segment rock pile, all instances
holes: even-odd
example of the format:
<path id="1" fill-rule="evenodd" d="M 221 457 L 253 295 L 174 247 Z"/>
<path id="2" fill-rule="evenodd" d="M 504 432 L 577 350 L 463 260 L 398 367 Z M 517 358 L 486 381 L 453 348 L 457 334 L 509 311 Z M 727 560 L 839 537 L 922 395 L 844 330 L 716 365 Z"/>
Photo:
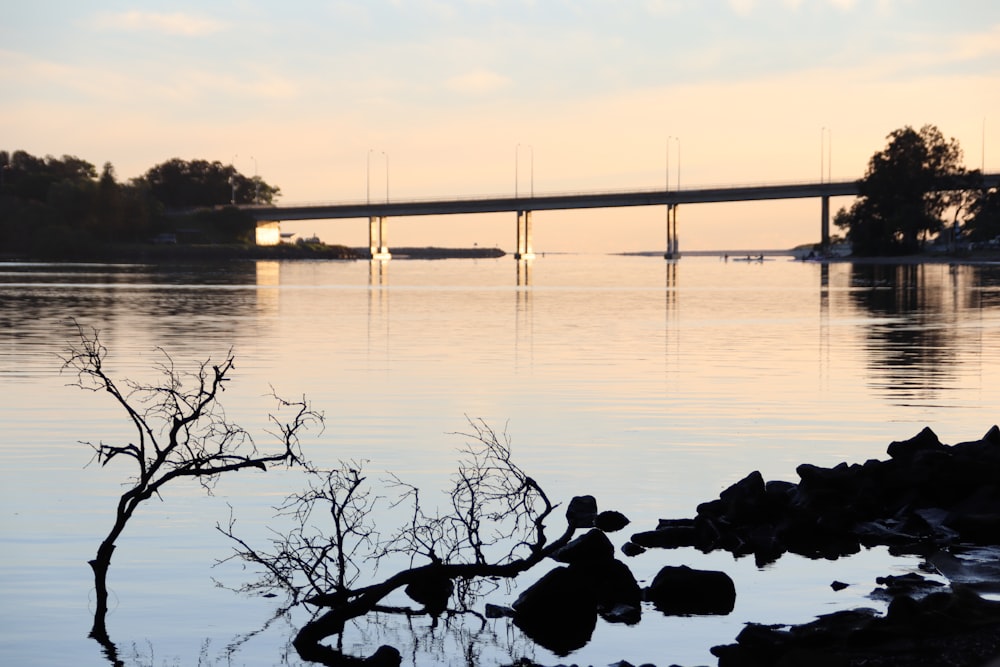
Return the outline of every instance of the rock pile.
<path id="1" fill-rule="evenodd" d="M 1000 430 L 995 425 L 981 440 L 947 446 L 928 427 L 909 440 L 890 443 L 888 449 L 889 459 L 825 468 L 805 463 L 797 467 L 799 482 L 767 481 L 756 471 L 723 491 L 717 499 L 698 505 L 695 518 L 662 520 L 655 530 L 633 534 L 627 550 L 633 553 L 645 548 L 694 547 L 706 552 L 722 548 L 738 556 L 753 554 L 759 566 L 774 561 L 787 551 L 812 558 L 834 558 L 858 552 L 862 546 L 887 545 L 897 553 L 927 554 L 954 543 L 995 544 L 1000 540 Z"/>

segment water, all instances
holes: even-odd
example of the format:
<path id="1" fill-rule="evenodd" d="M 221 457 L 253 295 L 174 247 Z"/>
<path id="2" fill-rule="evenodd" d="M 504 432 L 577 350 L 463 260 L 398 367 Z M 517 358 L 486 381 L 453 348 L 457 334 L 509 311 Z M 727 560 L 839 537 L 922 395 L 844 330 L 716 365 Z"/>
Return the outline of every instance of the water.
<path id="1" fill-rule="evenodd" d="M 317 464 L 365 458 L 374 480 L 387 470 L 427 491 L 446 488 L 471 417 L 510 435 L 515 459 L 560 503 L 587 492 L 633 520 L 616 542 L 665 518 L 693 516 L 695 506 L 756 469 L 768 479 L 797 480 L 793 468 L 802 461 L 823 465 L 885 457 L 885 446 L 929 426 L 947 443 L 978 438 L 1000 419 L 1000 266 L 851 266 L 776 261 L 745 263 L 688 257 L 675 264 L 651 257 L 548 255 L 519 270 L 514 260 L 392 261 L 382 266 L 359 262 L 254 262 L 201 266 L 0 264 L 0 424 L 0 588 L 0 665 L 107 665 L 89 632 L 93 581 L 87 564 L 108 528 L 127 468 L 88 466 L 92 451 L 79 441 L 112 441 L 132 435 L 108 396 L 74 388 L 58 357 L 77 336 L 74 323 L 98 328 L 111 353 L 107 366 L 118 376 L 150 381 L 163 348 L 180 364 L 221 357 L 232 348 L 237 369 L 223 399 L 229 416 L 258 435 L 266 425 L 271 389 L 291 399 L 305 395 L 326 417 L 326 430 L 308 434 L 302 445 Z M 238 586 L 250 576 L 234 565 L 210 567 L 231 549 L 214 527 L 233 512 L 247 540 L 265 540 L 273 505 L 303 482 L 296 472 L 275 471 L 224 476 L 210 498 L 196 485 L 179 484 L 142 508 L 119 541 L 108 579 L 113 595 L 108 629 L 127 665 L 299 665 L 287 641 L 306 617 L 300 612 L 266 626 L 277 602 L 240 596 L 216 585 Z M 414 631 L 390 619 L 358 624 L 345 633 L 345 647 L 395 643 L 410 664 L 494 664 L 525 654 L 541 662 L 715 664 L 708 647 L 732 641 L 744 622 L 799 623 L 836 609 L 880 605 L 866 597 L 876 576 L 912 570 L 917 564 L 876 549 L 833 562 L 786 557 L 765 570 L 726 554 L 654 550 L 627 562 L 647 582 L 665 564 L 727 570 L 737 583 L 737 608 L 728 617 L 666 618 L 647 608 L 638 627 L 599 624 L 590 645 L 562 660 L 531 644 L 501 621 L 432 628 L 416 619 Z M 828 585 L 836 578 L 851 585 L 835 594 Z M 491 601 L 510 601 L 503 590 Z"/>

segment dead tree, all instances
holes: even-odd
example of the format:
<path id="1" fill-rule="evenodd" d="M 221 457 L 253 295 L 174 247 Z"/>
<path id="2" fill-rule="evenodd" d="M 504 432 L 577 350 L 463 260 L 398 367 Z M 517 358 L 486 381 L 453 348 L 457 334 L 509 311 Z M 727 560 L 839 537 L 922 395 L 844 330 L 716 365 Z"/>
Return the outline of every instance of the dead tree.
<path id="1" fill-rule="evenodd" d="M 96 606 L 91 636 L 102 644 L 112 662 L 116 661 L 116 650 L 107 633 L 106 616 L 108 609 L 107 574 L 118 539 L 142 502 L 162 493 L 166 485 L 177 479 L 196 479 L 209 493 L 221 474 L 251 468 L 265 470 L 269 464 L 303 464 L 299 442 L 299 432 L 313 424 L 322 425 L 323 415 L 312 410 L 305 400 L 289 402 L 275 396 L 279 412 L 292 413 L 289 421 L 283 421 L 275 414 L 270 417 L 272 427 L 267 433 L 278 441 L 274 448 L 265 452 L 259 449 L 249 433 L 226 417 L 219 400 L 235 363 L 231 349 L 221 363 L 202 362 L 192 371 L 178 370 L 169 354 L 161 349 L 162 359 L 155 365 L 161 380 L 153 384 L 142 384 L 128 380 L 116 381 L 105 367 L 108 351 L 101 341 L 97 330 L 88 331 L 78 324 L 80 340 L 63 358 L 63 370 L 77 374 L 74 386 L 97 392 L 107 392 L 125 413 L 134 428 L 134 439 L 124 444 L 86 442 L 94 451 L 94 460 L 104 467 L 113 461 L 125 461 L 132 469 L 128 490 L 119 497 L 112 527 L 99 546 L 95 558 L 89 561 L 95 576 Z"/>
<path id="2" fill-rule="evenodd" d="M 448 496 L 450 507 L 444 512 L 427 512 L 417 488 L 394 477 L 388 483 L 400 491 L 392 505 L 407 507 L 407 523 L 383 539 L 376 531 L 374 517 L 378 500 L 364 484 L 366 479 L 358 462 L 348 463 L 333 471 L 308 470 L 313 480 L 308 491 L 290 496 L 278 512 L 295 518 L 296 527 L 286 535 L 276 531 L 269 550 L 256 550 L 234 534 L 234 522 L 218 529 L 237 543 L 235 556 L 259 567 L 262 577 L 245 590 L 283 590 L 295 605 L 299 600 L 325 609 L 300 629 L 293 642 L 301 658 L 331 665 L 361 664 L 360 660 L 321 643 L 328 637 L 341 634 L 347 621 L 375 612 L 440 615 L 454 598 L 461 612 L 488 587 L 518 576 L 570 541 L 576 529 L 572 524 L 550 544 L 544 526 L 555 507 L 539 484 L 513 462 L 508 438 L 499 436 L 481 420 L 470 422 L 472 429 Z M 409 566 L 378 582 L 357 586 L 365 562 L 375 568 L 388 557 L 401 555 L 408 558 Z M 384 606 L 383 599 L 400 589 L 423 607 L 417 609 Z M 392 647 L 382 647 L 370 660 L 393 665 Z M 323 528 L 313 520 L 328 511 L 333 529 Z"/>

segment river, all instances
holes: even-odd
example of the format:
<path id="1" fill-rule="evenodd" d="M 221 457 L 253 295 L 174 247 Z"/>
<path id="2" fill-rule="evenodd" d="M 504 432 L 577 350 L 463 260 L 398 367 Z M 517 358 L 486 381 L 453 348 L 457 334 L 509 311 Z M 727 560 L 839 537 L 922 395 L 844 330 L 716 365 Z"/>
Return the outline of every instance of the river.
<path id="1" fill-rule="evenodd" d="M 886 446 L 930 426 L 946 444 L 980 438 L 1000 417 L 1000 265 L 824 265 L 776 258 L 759 263 L 698 256 L 670 263 L 655 257 L 549 254 L 520 265 L 512 259 L 245 262 L 182 266 L 0 263 L 0 512 L 0 663 L 7 665 L 107 665 L 99 644 L 87 638 L 94 601 L 89 560 L 109 528 L 128 468 L 92 464 L 89 443 L 131 437 L 128 421 L 107 395 L 74 388 L 59 358 L 77 338 L 76 324 L 97 329 L 109 350 L 108 368 L 116 377 L 150 380 L 165 351 L 180 367 L 233 352 L 237 368 L 222 399 L 229 417 L 259 435 L 266 429 L 271 393 L 309 400 L 327 422 L 302 440 L 308 457 L 322 465 L 361 459 L 377 485 L 389 472 L 430 494 L 447 486 L 472 418 L 508 434 L 515 460 L 560 503 L 580 494 L 594 494 L 602 509 L 619 509 L 633 521 L 614 541 L 654 527 L 658 518 L 693 517 L 696 506 L 756 469 L 767 479 L 795 480 L 799 462 L 827 465 L 885 457 Z M 213 568 L 232 548 L 214 527 L 232 514 L 248 540 L 266 541 L 274 505 L 303 484 L 295 471 L 224 475 L 210 497 L 196 484 L 179 484 L 145 504 L 121 537 L 108 577 L 112 595 L 108 629 L 126 665 L 300 665 L 288 643 L 305 612 L 268 623 L 279 602 L 230 592 L 252 576 L 232 563 Z M 835 609 L 882 604 L 868 598 L 876 576 L 912 571 L 918 563 L 874 549 L 840 561 L 811 561 L 790 555 L 763 569 L 748 558 L 655 549 L 626 561 L 642 581 L 666 564 L 725 570 L 737 584 L 737 608 L 728 617 L 664 617 L 650 607 L 636 627 L 599 623 L 590 645 L 562 659 L 530 643 L 503 620 L 433 628 L 383 619 L 350 628 L 343 638 L 347 649 L 393 642 L 403 651 L 405 664 L 498 664 L 526 654 L 541 663 L 715 664 L 708 647 L 731 642 L 745 622 L 800 623 Z M 829 587 L 835 578 L 850 585 L 837 593 Z M 516 594 L 499 591 L 496 603 Z"/>

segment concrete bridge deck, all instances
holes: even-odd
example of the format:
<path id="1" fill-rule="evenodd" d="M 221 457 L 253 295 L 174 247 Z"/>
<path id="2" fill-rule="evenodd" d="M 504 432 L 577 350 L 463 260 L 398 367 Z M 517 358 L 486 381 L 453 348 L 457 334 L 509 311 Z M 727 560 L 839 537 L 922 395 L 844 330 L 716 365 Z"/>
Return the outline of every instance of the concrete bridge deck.
<path id="1" fill-rule="evenodd" d="M 857 196 L 857 181 L 836 181 L 825 183 L 810 183 L 713 187 L 672 190 L 638 190 L 511 196 L 461 197 L 370 202 L 324 203 L 244 208 L 259 220 L 280 220 L 284 221 L 322 219 L 361 218 L 383 216 L 412 216 L 600 208 L 688 204 L 842 196 Z"/>
<path id="2" fill-rule="evenodd" d="M 682 204 L 710 203 L 815 198 L 821 198 L 820 226 L 820 242 L 825 246 L 829 239 L 829 198 L 839 196 L 856 196 L 860 193 L 858 180 L 821 182 L 698 187 L 672 190 L 664 189 L 546 194 L 526 196 L 491 196 L 306 204 L 274 206 L 243 206 L 259 223 L 325 219 L 368 218 L 371 253 L 373 258 L 390 258 L 385 238 L 387 217 L 513 212 L 517 214 L 517 248 L 514 256 L 519 259 L 532 257 L 531 213 L 535 211 L 585 209 L 666 205 L 667 210 L 665 258 L 673 258 L 679 255 L 677 236 L 677 207 Z M 983 186 L 990 187 L 1000 186 L 1000 173 L 982 175 Z M 943 181 L 939 190 L 957 189 L 955 183 Z"/>

